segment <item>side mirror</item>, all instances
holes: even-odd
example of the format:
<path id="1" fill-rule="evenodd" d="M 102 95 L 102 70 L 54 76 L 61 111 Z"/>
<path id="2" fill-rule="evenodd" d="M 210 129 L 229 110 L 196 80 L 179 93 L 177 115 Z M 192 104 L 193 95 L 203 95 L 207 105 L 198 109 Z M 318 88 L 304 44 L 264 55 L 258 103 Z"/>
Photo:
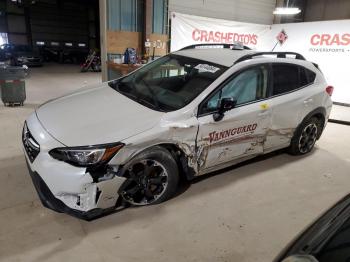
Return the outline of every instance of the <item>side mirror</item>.
<path id="1" fill-rule="evenodd" d="M 237 100 L 233 98 L 223 98 L 219 100 L 217 109 L 219 110 L 213 115 L 214 121 L 220 121 L 223 119 L 224 115 L 224 113 L 232 109 L 236 106 L 237 102 Z"/>

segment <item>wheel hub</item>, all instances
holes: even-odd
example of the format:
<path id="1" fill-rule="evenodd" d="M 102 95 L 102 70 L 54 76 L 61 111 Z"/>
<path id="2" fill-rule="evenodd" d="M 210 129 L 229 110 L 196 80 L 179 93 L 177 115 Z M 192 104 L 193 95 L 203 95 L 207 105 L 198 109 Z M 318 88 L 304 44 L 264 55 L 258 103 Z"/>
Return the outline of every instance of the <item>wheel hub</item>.
<path id="1" fill-rule="evenodd" d="M 122 187 L 121 194 L 124 199 L 128 202 L 134 205 L 144 205 L 151 204 L 157 200 L 164 192 L 167 186 L 168 182 L 168 174 L 166 170 L 162 164 L 157 161 L 153 160 L 144 160 L 141 162 L 136 163 L 129 167 L 125 175 L 127 179 L 124 183 Z"/>
<path id="2" fill-rule="evenodd" d="M 143 175 L 144 176 L 140 176 L 140 179 L 139 177 L 138 182 L 139 186 L 146 188 L 148 185 L 148 181 L 147 177 Z"/>
<path id="3" fill-rule="evenodd" d="M 306 153 L 310 151 L 314 145 L 317 139 L 317 130 L 318 132 L 317 126 L 315 123 L 311 123 L 304 128 L 301 134 L 299 141 L 299 151 L 302 153 Z"/>

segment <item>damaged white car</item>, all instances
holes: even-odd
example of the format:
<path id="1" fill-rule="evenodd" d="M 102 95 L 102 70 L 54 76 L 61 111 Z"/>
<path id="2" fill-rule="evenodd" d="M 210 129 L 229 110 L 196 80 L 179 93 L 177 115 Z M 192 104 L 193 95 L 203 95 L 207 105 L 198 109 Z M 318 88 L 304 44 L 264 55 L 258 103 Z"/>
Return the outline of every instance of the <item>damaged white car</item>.
<path id="1" fill-rule="evenodd" d="M 189 47 L 160 58 L 126 76 L 95 88 L 83 91 L 51 101 L 41 106 L 26 120 L 23 131 L 23 147 L 31 176 L 42 203 L 47 207 L 60 212 L 64 212 L 83 218 L 90 219 L 127 203 L 134 205 L 146 205 L 160 203 L 172 197 L 176 191 L 180 176 L 190 179 L 281 148 L 288 148 L 291 154 L 305 154 L 311 151 L 316 141 L 320 137 L 329 117 L 332 105 L 331 97 L 334 87 L 328 86 L 322 74 L 315 64 L 307 61 L 298 53 L 285 53 L 259 52 L 243 49 L 236 50 L 234 45 L 199 45 Z"/>

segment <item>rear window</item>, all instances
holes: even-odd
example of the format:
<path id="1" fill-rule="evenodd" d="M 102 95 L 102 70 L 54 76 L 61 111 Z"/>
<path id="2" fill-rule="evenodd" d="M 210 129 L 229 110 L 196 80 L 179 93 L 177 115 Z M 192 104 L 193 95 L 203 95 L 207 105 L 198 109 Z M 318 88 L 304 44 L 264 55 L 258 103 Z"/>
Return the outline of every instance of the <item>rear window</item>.
<path id="1" fill-rule="evenodd" d="M 290 64 L 275 64 L 271 67 L 273 67 L 273 95 L 277 95 L 290 92 L 297 89 L 310 84 L 314 82 L 316 75 L 315 73 L 301 66 Z"/>
<path id="2" fill-rule="evenodd" d="M 273 65 L 273 95 L 277 95 L 292 91 L 300 87 L 299 84 L 299 70 L 297 66 L 286 64 L 275 64 L 277 65 Z"/>

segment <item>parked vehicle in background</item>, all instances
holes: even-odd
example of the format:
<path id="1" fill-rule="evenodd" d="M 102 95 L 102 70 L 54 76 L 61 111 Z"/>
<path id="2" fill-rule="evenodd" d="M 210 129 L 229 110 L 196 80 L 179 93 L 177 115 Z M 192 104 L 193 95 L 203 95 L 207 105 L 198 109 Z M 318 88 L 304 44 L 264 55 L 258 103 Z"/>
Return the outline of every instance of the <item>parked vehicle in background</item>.
<path id="1" fill-rule="evenodd" d="M 285 249 L 274 261 L 277 262 L 346 262 L 350 261 L 350 195 L 347 195 L 319 218 L 303 232 L 291 243 Z"/>
<path id="2" fill-rule="evenodd" d="M 285 147 L 293 156 L 310 153 L 326 126 L 332 106 L 331 96 L 334 87 L 328 86 L 322 73 L 317 67 L 299 54 L 288 52 L 256 52 L 232 44 L 191 46 L 160 58 L 119 79 L 106 83 L 94 89 L 87 90 L 51 101 L 38 108 L 26 121 L 23 131 L 23 143 L 28 166 L 35 186 L 44 205 L 52 209 L 86 218 L 91 218 L 124 203 L 140 206 L 160 203 L 169 199 L 175 194 L 180 176 L 190 179 Z"/>
<path id="3" fill-rule="evenodd" d="M 12 66 L 20 66 L 25 65 L 29 67 L 34 66 L 42 66 L 42 58 L 39 53 L 38 51 L 34 51 L 30 46 L 24 45 L 23 45 L 4 44 L 0 46 L 1 51 L 5 53 L 4 54 L 5 60 L 10 60 Z"/>
<path id="4" fill-rule="evenodd" d="M 58 64 L 60 57 L 60 52 L 61 52 L 59 47 L 51 47 L 41 46 L 40 48 L 39 46 L 39 51 L 45 62 L 57 62 Z"/>
<path id="5" fill-rule="evenodd" d="M 80 64 L 85 61 L 86 55 L 87 57 L 88 51 L 85 49 L 70 49 L 66 48 L 66 49 L 61 50 L 60 54 L 59 63 L 63 63 Z"/>
<path id="6" fill-rule="evenodd" d="M 40 51 L 41 54 L 46 62 L 68 63 L 71 64 L 82 64 L 85 60 L 89 52 L 87 47 L 85 43 L 84 46 L 80 46 L 76 43 L 69 43 L 73 45 L 71 46 L 66 46 L 64 42 L 54 42 L 55 45 L 46 45 L 39 47 Z"/>

